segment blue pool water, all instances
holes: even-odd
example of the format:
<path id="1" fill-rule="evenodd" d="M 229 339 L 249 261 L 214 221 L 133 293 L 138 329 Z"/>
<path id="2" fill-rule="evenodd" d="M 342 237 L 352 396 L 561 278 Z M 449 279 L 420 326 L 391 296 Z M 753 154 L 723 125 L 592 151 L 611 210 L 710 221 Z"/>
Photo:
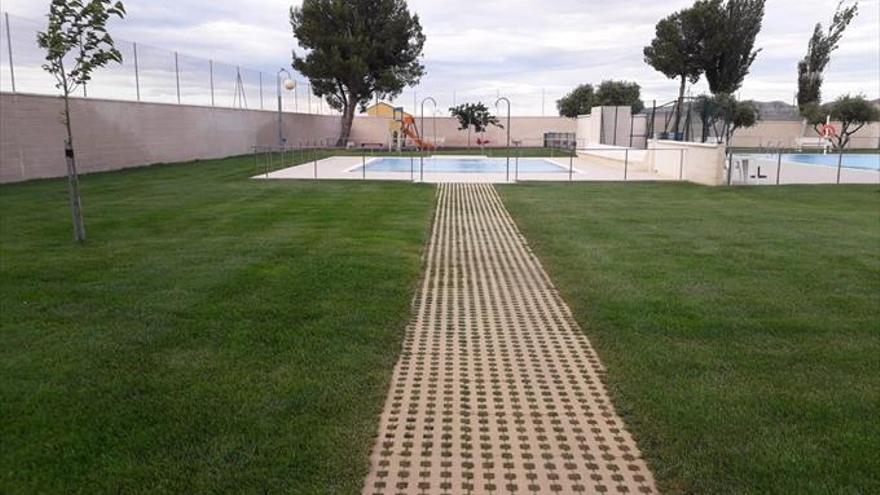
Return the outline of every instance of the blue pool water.
<path id="1" fill-rule="evenodd" d="M 506 159 L 502 158 L 425 158 L 424 163 L 424 173 L 506 173 Z M 568 172 L 568 169 L 544 159 L 522 158 L 518 162 L 518 169 L 520 173 L 549 173 Z M 367 171 L 392 172 L 410 172 L 411 168 L 410 158 L 380 158 L 366 164 Z M 420 163 L 417 157 L 412 162 L 415 172 L 419 172 Z M 516 159 L 510 158 L 510 172 L 513 173 L 516 166 Z"/>
<path id="2" fill-rule="evenodd" d="M 833 167 L 837 168 L 838 162 L 838 154 L 834 153 L 824 154 L 819 153 L 817 154 L 810 153 L 808 154 L 782 154 L 782 162 Z M 842 160 L 842 167 L 859 169 L 876 170 L 880 170 L 880 154 L 868 153 L 863 154 L 853 153 L 848 154 L 844 153 Z M 777 159 L 777 155 L 755 155 L 755 157 L 774 161 Z"/>

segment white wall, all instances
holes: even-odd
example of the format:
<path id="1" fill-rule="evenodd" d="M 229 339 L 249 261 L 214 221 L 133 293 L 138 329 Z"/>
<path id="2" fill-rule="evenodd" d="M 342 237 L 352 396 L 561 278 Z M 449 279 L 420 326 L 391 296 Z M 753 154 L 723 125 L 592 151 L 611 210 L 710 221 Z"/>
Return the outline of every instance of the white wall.
<path id="1" fill-rule="evenodd" d="M 648 139 L 648 160 L 650 169 L 664 177 L 672 179 L 680 179 L 706 185 L 722 185 L 724 177 L 724 162 L 725 150 L 724 145 L 695 143 Z"/>

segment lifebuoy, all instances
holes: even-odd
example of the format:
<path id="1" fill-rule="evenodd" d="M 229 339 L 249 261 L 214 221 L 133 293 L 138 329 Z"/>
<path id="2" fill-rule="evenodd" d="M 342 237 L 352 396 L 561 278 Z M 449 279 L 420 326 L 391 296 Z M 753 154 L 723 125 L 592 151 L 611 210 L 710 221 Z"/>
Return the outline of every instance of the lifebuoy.
<path id="1" fill-rule="evenodd" d="M 820 133 L 823 138 L 837 137 L 837 130 L 833 125 L 829 124 L 823 124 L 820 128 Z"/>

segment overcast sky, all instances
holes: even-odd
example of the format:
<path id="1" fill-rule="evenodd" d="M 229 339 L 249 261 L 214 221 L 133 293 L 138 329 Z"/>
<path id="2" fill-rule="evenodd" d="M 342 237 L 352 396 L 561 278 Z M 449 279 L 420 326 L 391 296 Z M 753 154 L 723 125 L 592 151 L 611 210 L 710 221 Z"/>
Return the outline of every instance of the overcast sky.
<path id="1" fill-rule="evenodd" d="M 450 106 L 455 89 L 457 102 L 479 99 L 494 100 L 495 94 L 510 95 L 514 105 L 540 115 L 543 91 L 547 115 L 554 111 L 554 100 L 573 86 L 585 82 L 598 83 L 605 78 L 637 80 L 645 101 L 673 99 L 678 86 L 643 63 L 641 50 L 652 39 L 656 21 L 673 11 L 691 4 L 691 0 L 662 2 L 642 0 L 624 2 L 577 0 L 409 0 L 410 7 L 420 18 L 427 38 L 424 60 L 427 72 L 417 98 L 431 94 L 444 106 Z M 126 0 L 127 19 L 112 26 L 115 37 L 275 73 L 281 65 L 289 65 L 289 50 L 296 47 L 288 22 L 289 0 Z M 837 0 L 768 0 L 763 27 L 756 44 L 763 48 L 740 92 L 741 98 L 792 101 L 796 88 L 796 63 L 803 55 L 815 22 L 828 23 Z M 860 14 L 847 31 L 826 72 L 822 95 L 827 101 L 843 93 L 862 93 L 871 98 L 880 98 L 880 0 L 860 0 Z M 15 15 L 42 20 L 49 0 L 3 0 L 3 9 Z M 692 91 L 698 93 L 707 90 L 703 80 Z M 400 99 L 412 103 L 412 90 Z"/>

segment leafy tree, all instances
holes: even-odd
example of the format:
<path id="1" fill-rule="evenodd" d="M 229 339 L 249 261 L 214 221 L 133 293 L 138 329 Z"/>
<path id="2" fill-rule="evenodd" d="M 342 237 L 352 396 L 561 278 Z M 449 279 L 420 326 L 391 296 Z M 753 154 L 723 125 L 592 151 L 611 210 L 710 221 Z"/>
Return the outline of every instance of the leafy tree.
<path id="1" fill-rule="evenodd" d="M 343 112 L 338 145 L 344 146 L 350 135 L 355 109 L 365 110 L 366 104 L 376 95 L 383 98 L 393 98 L 399 95 L 405 87 L 417 84 L 424 72 L 424 66 L 419 62 L 425 41 L 418 16 L 410 13 L 405 0 L 304 0 L 301 6 L 290 9 L 290 21 L 293 32 L 300 45 L 308 51 L 304 57 L 294 54 L 293 67 L 309 79 L 315 96 L 324 98 L 333 109 Z"/>
<path id="2" fill-rule="evenodd" d="M 122 55 L 115 47 L 113 39 L 106 30 L 106 24 L 112 15 L 122 19 L 126 13 L 122 2 L 107 0 L 52 0 L 49 9 L 47 29 L 37 33 L 37 44 L 46 51 L 46 63 L 41 67 L 54 77 L 64 103 L 62 121 L 66 128 L 65 151 L 67 168 L 69 200 L 76 242 L 83 243 L 86 237 L 82 214 L 72 130 L 69 97 L 77 88 L 91 80 L 91 72 L 111 62 L 122 63 Z"/>
<path id="3" fill-rule="evenodd" d="M 499 120 L 489 112 L 487 107 L 482 103 L 466 103 L 450 108 L 450 114 L 458 120 L 459 126 L 458 130 L 466 130 L 468 138 L 468 148 L 470 148 L 471 142 L 471 127 L 477 133 L 483 133 L 487 130 L 489 126 L 503 127 Z"/>
<path id="4" fill-rule="evenodd" d="M 590 113 L 595 101 L 594 89 L 591 84 L 581 84 L 556 102 L 557 108 L 560 116 L 574 118 L 580 115 L 585 115 Z"/>
<path id="5" fill-rule="evenodd" d="M 605 80 L 601 83 L 596 91 L 595 96 L 594 105 L 609 106 L 630 106 L 633 113 L 637 113 L 644 109 L 644 104 L 640 98 L 640 87 L 636 82 Z"/>
<path id="6" fill-rule="evenodd" d="M 838 98 L 827 109 L 833 121 L 839 122 L 841 127 L 835 137 L 837 149 L 842 150 L 849 144 L 852 135 L 869 123 L 880 121 L 880 109 L 869 101 L 862 95 L 852 96 L 848 94 Z"/>
<path id="7" fill-rule="evenodd" d="M 729 117 L 725 126 L 725 142 L 729 147 L 735 131 L 741 128 L 747 128 L 755 126 L 760 119 L 760 114 L 753 102 L 749 101 L 738 101 L 733 98 L 725 96 L 723 104 L 727 109 L 727 114 Z"/>
<path id="8" fill-rule="evenodd" d="M 693 20 L 703 27 L 704 38 L 700 55 L 700 63 L 711 91 L 714 95 L 725 94 L 733 94 L 741 85 L 760 49 L 754 49 L 755 39 L 761 28 L 764 11 L 765 0 L 726 0 L 726 4 L 718 0 L 699 0 L 692 8 Z"/>
<path id="9" fill-rule="evenodd" d="M 722 94 L 720 95 L 700 95 L 697 99 L 697 106 L 703 122 L 703 142 L 707 140 L 709 127 L 713 130 L 713 135 L 729 144 L 737 129 L 752 127 L 760 120 L 760 114 L 755 104 L 751 101 L 738 101 L 732 95 Z"/>
<path id="10" fill-rule="evenodd" d="M 645 47 L 643 51 L 645 62 L 670 79 L 680 79 L 680 84 L 674 119 L 674 128 L 677 132 L 679 128 L 685 90 L 687 82 L 696 83 L 702 73 L 702 69 L 700 65 L 700 52 L 703 35 L 702 29 L 691 9 L 685 9 L 672 14 L 658 22 L 655 28 L 655 36 L 650 45 Z"/>
<path id="11" fill-rule="evenodd" d="M 830 54 L 836 49 L 845 29 L 857 14 L 858 10 L 858 3 L 844 9 L 842 0 L 838 5 L 827 32 L 823 32 L 822 23 L 817 23 L 808 44 L 807 55 L 797 64 L 798 82 L 797 102 L 803 116 L 809 121 L 811 112 L 815 112 L 815 106 L 810 104 L 818 104 L 821 100 L 821 87 L 823 80 L 823 72 L 830 60 Z"/>
<path id="12" fill-rule="evenodd" d="M 830 105 L 821 105 L 817 102 L 806 102 L 800 109 L 800 113 L 817 134 L 821 134 L 820 126 L 824 125 L 826 123 L 827 117 L 830 117 Z"/>

